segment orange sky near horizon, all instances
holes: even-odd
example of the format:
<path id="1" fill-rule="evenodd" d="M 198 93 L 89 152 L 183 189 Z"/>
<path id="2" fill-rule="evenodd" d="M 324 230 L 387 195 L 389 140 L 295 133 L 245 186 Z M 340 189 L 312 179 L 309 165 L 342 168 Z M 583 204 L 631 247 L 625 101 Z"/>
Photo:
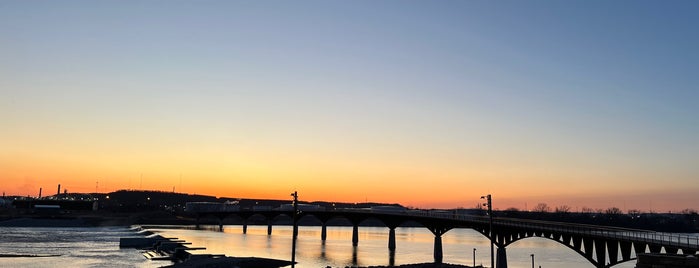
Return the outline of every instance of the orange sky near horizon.
<path id="1" fill-rule="evenodd" d="M 304 157 L 295 157 L 291 154 L 246 154 L 244 158 L 221 153 L 216 155 L 163 158 L 152 156 L 144 156 L 125 159 L 106 154 L 101 157 L 81 157 L 77 154 L 69 156 L 46 151 L 38 154 L 43 158 L 20 154 L 0 154 L 0 167 L 3 171 L 3 180 L 2 191 L 8 195 L 37 196 L 40 187 L 45 195 L 54 194 L 57 184 L 71 192 L 109 192 L 124 189 L 170 191 L 238 198 L 286 199 L 295 189 L 304 201 L 369 202 L 397 203 L 418 208 L 473 208 L 480 202 L 479 196 L 492 192 L 496 209 L 516 208 L 522 210 L 531 209 L 538 203 L 546 203 L 550 206 L 567 205 L 576 210 L 584 208 L 602 209 L 615 206 L 624 210 L 637 209 L 644 211 L 677 211 L 687 208 L 697 209 L 697 198 L 693 190 L 669 187 L 658 188 L 648 182 L 645 187 L 638 181 L 626 191 L 602 180 L 585 180 L 583 175 L 571 176 L 551 170 L 546 172 L 501 166 L 458 167 L 457 163 L 421 163 L 417 160 L 391 158 L 392 162 L 367 159 L 348 158 L 341 160 L 306 153 Z M 147 167 L 141 163 L 151 163 Z"/>
<path id="2" fill-rule="evenodd" d="M 699 208 L 699 63 L 696 2 L 688 1 L 668 5 L 651 1 L 631 4 L 612 1 L 547 2 L 451 1 L 279 1 L 271 5 L 262 1 L 73 1 L 12 1 L 0 3 L 0 190 L 8 195 L 53 194 L 58 183 L 71 192 L 107 192 L 123 189 L 173 191 L 228 197 L 286 199 L 295 189 L 304 201 L 383 202 L 423 208 L 475 207 L 481 195 L 492 193 L 495 208 L 530 209 L 541 201 L 553 206 L 632 209 L 662 211 Z"/>

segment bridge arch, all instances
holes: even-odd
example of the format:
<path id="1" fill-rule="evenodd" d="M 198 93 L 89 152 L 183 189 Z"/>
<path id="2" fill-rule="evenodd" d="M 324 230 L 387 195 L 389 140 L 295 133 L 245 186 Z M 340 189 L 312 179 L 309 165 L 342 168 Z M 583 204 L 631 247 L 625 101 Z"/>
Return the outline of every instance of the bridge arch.
<path id="1" fill-rule="evenodd" d="M 634 245 L 629 242 L 607 240 L 602 238 L 577 236 L 551 232 L 539 231 L 526 231 L 503 233 L 497 233 L 496 229 L 496 246 L 504 248 L 518 241 L 531 238 L 542 238 L 551 241 L 553 241 L 570 249 L 585 259 L 596 267 L 605 268 L 636 259 L 636 254 L 631 254 L 639 251 L 631 251 Z M 485 232 L 479 231 L 482 235 L 487 236 Z M 640 252 L 645 252 L 645 244 L 644 247 Z"/>

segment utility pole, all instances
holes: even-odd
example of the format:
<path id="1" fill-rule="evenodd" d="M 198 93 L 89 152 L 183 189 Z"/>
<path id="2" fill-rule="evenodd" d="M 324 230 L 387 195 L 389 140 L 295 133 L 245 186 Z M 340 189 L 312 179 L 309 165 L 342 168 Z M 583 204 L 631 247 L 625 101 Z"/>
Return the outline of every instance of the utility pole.
<path id="1" fill-rule="evenodd" d="M 491 247 L 491 268 L 494 268 L 494 241 L 493 222 L 492 203 L 492 199 L 491 194 L 489 194 L 485 196 L 481 196 L 481 199 L 485 199 L 487 202 L 482 206 L 487 206 L 487 210 L 489 217 L 489 231 L 490 235 L 489 235 Z"/>
<path id="2" fill-rule="evenodd" d="M 293 197 L 293 213 L 292 217 L 293 221 L 292 236 L 292 257 L 291 261 L 292 263 L 292 267 L 295 267 L 295 260 L 296 242 L 298 234 L 298 226 L 297 222 L 298 208 L 298 196 L 297 191 L 293 191 L 295 192 L 290 195 Z"/>

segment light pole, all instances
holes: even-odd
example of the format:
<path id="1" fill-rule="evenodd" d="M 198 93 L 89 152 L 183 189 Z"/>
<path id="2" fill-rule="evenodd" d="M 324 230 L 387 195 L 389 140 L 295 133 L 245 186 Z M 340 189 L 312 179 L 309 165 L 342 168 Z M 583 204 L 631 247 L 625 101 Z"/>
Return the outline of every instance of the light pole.
<path id="1" fill-rule="evenodd" d="M 473 267 L 475 267 L 476 259 L 476 248 L 473 248 Z"/>
<path id="2" fill-rule="evenodd" d="M 532 268 L 535 268 L 534 259 L 534 254 L 529 255 L 531 256 L 532 264 Z"/>
<path id="3" fill-rule="evenodd" d="M 293 221 L 292 236 L 292 257 L 291 261 L 292 263 L 292 267 L 295 267 L 295 259 L 296 243 L 298 231 L 297 219 L 298 211 L 298 195 L 296 191 L 290 195 L 293 197 L 293 212 L 292 217 Z"/>
<path id="4" fill-rule="evenodd" d="M 491 247 L 491 268 L 494 268 L 494 239 L 493 224 L 492 203 L 492 199 L 491 194 L 489 194 L 485 196 L 481 196 L 481 199 L 485 199 L 487 202 L 482 206 L 487 206 L 487 210 L 489 217 L 489 229 L 490 235 L 489 235 Z"/>

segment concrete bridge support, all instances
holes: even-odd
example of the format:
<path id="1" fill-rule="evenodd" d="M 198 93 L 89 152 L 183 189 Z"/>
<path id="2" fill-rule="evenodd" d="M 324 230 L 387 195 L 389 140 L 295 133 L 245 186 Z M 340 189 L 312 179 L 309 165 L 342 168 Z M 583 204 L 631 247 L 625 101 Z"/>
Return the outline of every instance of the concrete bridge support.
<path id="1" fill-rule="evenodd" d="M 503 246 L 498 246 L 497 248 L 497 252 L 496 267 L 499 268 L 506 268 L 508 267 L 507 262 L 506 248 Z"/>
<path id="2" fill-rule="evenodd" d="M 327 237 L 327 224 L 326 222 L 322 222 L 321 233 L 321 239 L 322 241 L 326 241 Z"/>
<path id="3" fill-rule="evenodd" d="M 389 227 L 389 232 L 388 249 L 393 252 L 394 252 L 396 248 L 396 239 L 395 228 L 397 227 Z"/>
<path id="4" fill-rule="evenodd" d="M 242 228 L 243 227 L 242 231 L 244 235 L 245 234 L 247 233 L 247 226 L 248 228 L 247 223 L 247 222 L 245 219 L 243 222 Z"/>
<path id="5" fill-rule="evenodd" d="M 218 215 L 216 218 L 218 219 L 219 231 L 222 232 L 223 232 L 223 221 L 225 217 L 225 216 Z"/>
<path id="6" fill-rule="evenodd" d="M 353 223 L 352 243 L 354 247 L 358 245 L 359 238 L 358 233 L 358 225 L 357 223 Z"/>
<path id="7" fill-rule="evenodd" d="M 437 263 L 442 263 L 443 261 L 443 252 L 441 235 L 435 235 L 434 244 L 434 262 Z"/>
<path id="8" fill-rule="evenodd" d="M 434 244 L 434 262 L 437 263 L 442 263 L 443 261 L 443 257 L 442 236 L 443 234 L 452 229 L 452 227 L 435 226 L 431 226 L 427 228 L 435 235 Z"/>
<path id="9" fill-rule="evenodd" d="M 605 241 L 601 239 L 596 239 L 594 243 L 595 251 L 596 255 L 597 267 L 604 268 L 606 267 L 606 252 L 607 250 Z"/>
<path id="10" fill-rule="evenodd" d="M 272 235 L 272 220 L 270 220 L 272 219 L 268 220 L 267 225 L 268 223 L 267 229 L 267 233 L 268 237 L 270 235 Z"/>

